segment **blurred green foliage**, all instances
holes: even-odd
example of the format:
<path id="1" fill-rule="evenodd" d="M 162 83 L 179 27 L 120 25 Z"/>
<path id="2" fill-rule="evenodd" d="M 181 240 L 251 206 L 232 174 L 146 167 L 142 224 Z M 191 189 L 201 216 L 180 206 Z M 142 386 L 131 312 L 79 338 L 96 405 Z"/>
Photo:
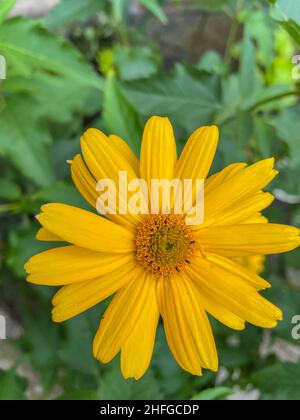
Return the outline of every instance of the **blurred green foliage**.
<path id="1" fill-rule="evenodd" d="M 102 303 L 88 312 L 62 325 L 51 324 L 50 303 L 53 289 L 26 285 L 23 265 L 30 256 L 46 247 L 35 240 L 37 226 L 34 217 L 43 202 L 57 201 L 88 208 L 71 183 L 67 161 L 79 150 L 79 136 L 87 127 L 94 126 L 123 137 L 138 154 L 143 123 L 151 114 L 161 114 L 169 117 L 175 125 L 179 150 L 190 132 L 200 125 L 214 123 L 220 126 L 221 142 L 214 166 L 215 171 L 234 161 L 250 162 L 273 155 L 282 174 L 271 187 L 278 200 L 267 215 L 273 222 L 300 224 L 300 107 L 298 98 L 300 90 L 296 63 L 291 61 L 300 46 L 300 8 L 297 1 L 287 0 L 219 0 L 169 1 L 147 0 L 62 0 L 44 19 L 8 18 L 8 13 L 15 1 L 0 1 L 0 54 L 7 59 L 7 79 L 0 82 L 0 281 L 1 289 L 0 304 L 22 328 L 21 336 L 4 342 L 14 355 L 10 369 L 0 372 L 0 399 L 50 398 L 73 399 L 180 399 L 211 400 L 225 398 L 236 390 L 259 389 L 261 399 L 300 399 L 300 341 L 293 340 L 291 334 L 293 316 L 300 313 L 300 264 L 298 251 L 268 261 L 265 276 L 275 285 L 266 295 L 284 310 L 285 320 L 270 334 L 248 325 L 246 332 L 236 333 L 213 321 L 224 378 L 206 371 L 203 378 L 195 378 L 182 371 L 171 357 L 160 326 L 152 365 L 146 376 L 138 382 L 121 379 L 118 360 L 107 366 L 100 366 L 91 356 L 92 339 L 106 304 Z M 222 14 L 231 20 L 224 55 L 216 49 L 207 51 L 192 62 L 183 62 L 179 56 L 171 71 L 166 71 L 163 66 L 165 53 L 143 30 L 146 22 L 156 22 L 162 34 L 171 23 L 167 12 L 171 10 Z M 262 340 L 269 336 L 271 350 L 262 356 Z M 286 355 L 289 342 L 298 356 L 291 361 Z M 31 375 L 37 378 L 41 391 L 34 394 Z M 19 374 L 24 363 L 30 367 L 32 375 Z M 284 344 L 283 355 L 273 350 L 279 342 Z M 3 356 L 0 343 L 0 361 Z"/>

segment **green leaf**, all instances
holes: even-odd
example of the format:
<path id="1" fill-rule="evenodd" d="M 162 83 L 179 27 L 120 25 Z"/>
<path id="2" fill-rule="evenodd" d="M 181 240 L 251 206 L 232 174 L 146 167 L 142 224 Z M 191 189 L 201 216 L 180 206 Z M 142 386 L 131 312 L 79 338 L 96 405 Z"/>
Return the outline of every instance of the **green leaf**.
<path id="1" fill-rule="evenodd" d="M 44 202 L 58 202 L 67 204 L 83 208 L 86 207 L 86 203 L 74 185 L 63 181 L 57 181 L 39 191 L 35 196 L 35 198 L 40 200 Z M 89 210 L 92 209 L 88 206 Z"/>
<path id="2" fill-rule="evenodd" d="M 3 84 L 5 96 L 4 106 L 0 116 L 1 126 L 0 153 L 9 158 L 22 173 L 37 184 L 43 186 L 47 185 L 55 179 L 48 149 L 51 139 L 45 123 L 49 121 L 68 122 L 74 117 L 74 113 L 83 110 L 82 114 L 89 112 L 90 107 L 86 105 L 88 100 L 91 104 L 90 96 L 93 91 L 95 97 L 99 97 L 98 109 L 101 103 L 100 89 L 102 80 L 83 59 L 77 50 L 43 29 L 38 22 L 22 19 L 11 19 L 0 27 L 0 50 L 7 59 L 10 76 Z"/>
<path id="3" fill-rule="evenodd" d="M 80 53 L 73 47 L 45 30 L 38 21 L 29 20 L 21 18 L 17 18 L 6 21 L 0 28 L 0 53 L 6 57 L 9 72 L 11 66 L 16 73 L 31 79 L 33 70 L 41 70 L 65 77 L 77 83 L 83 84 L 87 87 L 92 87 L 98 90 L 102 88 L 102 80 L 84 60 Z"/>
<path id="4" fill-rule="evenodd" d="M 199 61 L 196 65 L 196 67 L 198 70 L 207 72 L 212 74 L 225 75 L 228 71 L 228 69 L 222 58 L 218 52 L 211 50 L 202 55 Z"/>
<path id="5" fill-rule="evenodd" d="M 8 252 L 6 260 L 7 264 L 16 275 L 22 279 L 25 277 L 24 265 L 30 257 L 36 253 L 46 250 L 50 247 L 49 243 L 38 241 L 36 239 L 36 233 L 39 227 L 38 224 L 33 222 L 29 226 L 23 227 L 22 225 L 18 225 L 15 229 L 9 232 L 8 243 Z"/>
<path id="6" fill-rule="evenodd" d="M 48 148 L 51 142 L 51 138 L 38 119 L 39 115 L 39 111 L 31 97 L 18 95 L 20 96 L 12 96 L 6 99 L 5 107 L 0 114 L 0 124 L 1 128 L 0 145 L 0 153 L 11 160 L 18 169 L 28 178 L 32 180 L 38 185 L 45 186 L 55 179 L 52 166 L 49 156 L 49 152 Z"/>
<path id="7" fill-rule="evenodd" d="M 230 388 L 222 387 L 217 387 L 215 388 L 207 389 L 197 394 L 193 397 L 192 396 L 191 400 L 201 400 L 205 401 L 212 400 L 223 400 L 227 397 L 231 395 L 233 392 Z"/>
<path id="8" fill-rule="evenodd" d="M 300 47 L 300 11 L 298 2 L 295 0 L 277 0 L 277 2 L 272 2 L 271 11 L 271 16 L 275 21 L 279 22 Z"/>
<path id="9" fill-rule="evenodd" d="M 155 378 L 151 371 L 149 371 L 138 381 L 131 379 L 125 380 L 122 376 L 120 370 L 119 361 L 115 360 L 112 364 L 109 371 L 104 375 L 101 381 L 99 393 L 101 397 L 101 400 L 158 400 L 162 399 L 159 383 Z"/>
<path id="10" fill-rule="evenodd" d="M 295 21 L 300 24 L 300 11 L 299 4 L 298 0 L 277 0 L 277 4 L 286 17 Z"/>
<path id="11" fill-rule="evenodd" d="M 271 121 L 276 131 L 278 137 L 288 145 L 290 151 L 291 167 L 296 168 L 300 163 L 300 154 L 299 141 L 300 119 L 300 112 L 298 108 L 291 108 L 293 109 L 282 110 L 277 116 L 273 117 Z"/>
<path id="12" fill-rule="evenodd" d="M 13 181 L 9 179 L 5 178 L 1 178 L 0 181 L 0 198 L 3 199 L 11 201 L 16 200 L 20 198 L 22 193 L 19 185 Z"/>
<path id="13" fill-rule="evenodd" d="M 86 374 L 96 374 L 98 362 L 93 357 L 91 349 L 92 347 L 93 338 L 95 331 L 91 326 L 90 317 L 90 313 L 88 312 L 80 315 L 73 319 L 69 320 L 65 323 L 66 333 L 66 339 L 59 351 L 59 355 L 65 366 L 72 370 Z M 99 319 L 101 312 L 98 305 L 96 311 Z"/>
<path id="14" fill-rule="evenodd" d="M 16 2 L 16 0 L 0 0 L 0 24 L 2 23 L 7 15 L 14 6 Z"/>
<path id="15" fill-rule="evenodd" d="M 119 84 L 114 75 L 110 74 L 107 78 L 105 82 L 103 112 L 103 120 L 106 128 L 109 133 L 121 136 L 130 146 L 136 153 L 139 149 L 139 146 L 141 138 L 141 125 L 137 113 L 129 103 L 120 89 Z"/>
<path id="16" fill-rule="evenodd" d="M 26 333 L 22 336 L 21 341 L 23 348 L 25 348 L 34 369 L 43 375 L 43 380 L 48 381 L 53 374 L 54 374 L 58 359 L 58 350 L 61 344 L 60 337 L 60 327 L 51 321 L 50 309 L 50 305 L 46 305 L 38 301 L 33 305 L 31 304 L 25 308 L 23 308 L 22 324 Z M 48 300 L 50 296 L 49 290 L 45 289 L 48 291 Z M 34 286 L 26 286 L 30 287 L 34 288 Z M 50 293 L 54 293 L 50 289 Z"/>
<path id="17" fill-rule="evenodd" d="M 239 78 L 241 98 L 244 110 L 251 103 L 256 100 L 257 93 L 260 89 L 261 85 L 258 80 L 258 76 L 255 56 L 256 52 L 253 42 L 249 33 L 247 29 L 246 29 L 244 34 L 244 38 L 242 43 Z"/>
<path id="18" fill-rule="evenodd" d="M 201 377 L 193 377 L 179 367 L 171 353 L 165 338 L 164 328 L 161 322 L 158 327 L 155 345 L 154 355 L 152 365 L 165 399 L 173 399 L 175 395 L 177 399 L 189 399 L 191 395 L 191 389 L 196 389 L 198 390 L 212 385 L 212 372 L 208 372 L 200 378 Z"/>
<path id="19" fill-rule="evenodd" d="M 234 74 L 230 74 L 227 78 L 224 78 L 221 82 L 221 102 L 222 106 L 220 106 L 216 115 L 215 120 L 218 124 L 223 121 L 231 118 L 236 115 L 239 107 L 240 99 L 240 84 L 238 75 Z"/>
<path id="20" fill-rule="evenodd" d="M 251 383 L 261 391 L 263 392 L 263 398 L 266 399 L 279 400 L 277 399 L 286 400 L 300 400 L 300 364 L 278 363 L 267 367 L 253 374 L 250 378 Z"/>
<path id="21" fill-rule="evenodd" d="M 272 285 L 272 289 L 268 293 L 268 299 L 281 308 L 284 314 L 283 319 L 274 330 L 272 334 L 273 336 L 278 337 L 296 346 L 300 345 L 299 340 L 295 340 L 292 335 L 292 329 L 293 327 L 292 320 L 295 315 L 300 313 L 300 291 L 294 288 L 291 288 L 286 285 L 287 281 L 277 276 L 273 276 L 271 281 Z M 298 269 L 300 268 L 299 253 L 299 249 L 284 255 L 284 260 L 289 263 L 289 265 Z M 281 260 L 280 264 L 282 264 Z"/>
<path id="22" fill-rule="evenodd" d="M 164 24 L 168 23 L 168 19 L 162 7 L 160 6 L 158 1 L 156 0 L 139 0 L 139 2 L 155 16 Z"/>
<path id="23" fill-rule="evenodd" d="M 61 0 L 50 12 L 45 19 L 45 23 L 46 27 L 52 30 L 56 30 L 62 28 L 75 22 L 79 22 L 84 21 L 95 15 L 96 13 L 101 11 L 106 10 L 105 0 Z"/>
<path id="24" fill-rule="evenodd" d="M 247 29 L 250 34 L 257 44 L 257 53 L 256 51 L 257 58 L 260 64 L 263 64 L 266 68 L 270 68 L 273 63 L 272 56 L 273 58 L 274 36 L 274 27 L 276 24 L 263 10 L 259 10 L 252 13 L 247 21 Z"/>
<path id="25" fill-rule="evenodd" d="M 274 130 L 271 125 L 265 117 L 261 116 L 256 116 L 254 119 L 254 134 L 257 148 L 260 153 L 260 157 L 267 158 L 274 155 Z"/>
<path id="26" fill-rule="evenodd" d="M 153 52 L 150 47 L 117 47 L 115 53 L 115 60 L 119 75 L 122 80 L 127 81 L 138 79 L 147 78 L 153 75 L 157 72 L 158 63 L 156 57 L 154 57 Z"/>
<path id="27" fill-rule="evenodd" d="M 8 371 L 4 372 L 0 370 L 0 400 L 25 400 L 25 388 L 26 384 L 24 380 L 17 376 L 15 369 L 14 367 Z"/>
<path id="28" fill-rule="evenodd" d="M 293 85 L 279 84 L 274 85 L 264 86 L 261 90 L 257 92 L 257 96 L 253 102 L 248 104 L 250 110 L 252 108 L 257 110 L 270 111 L 276 111 L 279 109 L 289 107 L 295 104 L 297 101 L 298 92 L 295 89 Z"/>
<path id="29" fill-rule="evenodd" d="M 293 39 L 299 47 L 300 45 L 300 25 L 296 22 L 290 19 L 286 22 L 283 22 L 282 24 L 285 29 Z"/>
<path id="30" fill-rule="evenodd" d="M 248 157 L 247 157 L 249 150 L 249 142 L 253 135 L 253 119 L 251 114 L 247 112 L 240 112 L 236 111 L 235 118 L 230 121 L 226 124 L 222 125 L 220 133 L 222 140 L 220 143 L 219 150 L 222 154 L 223 166 L 231 163 L 235 161 L 247 161 Z"/>
<path id="31" fill-rule="evenodd" d="M 80 83 L 75 82 L 71 79 L 65 76 L 46 73 L 41 71 L 34 73 L 34 77 L 23 82 L 24 86 L 20 86 L 20 91 L 24 90 L 36 101 L 39 108 L 39 116 L 48 121 L 63 123 L 68 123 L 74 119 L 74 114 L 89 115 L 95 113 L 101 108 L 102 100 L 102 92 L 96 91 L 92 88 Z M 7 91 L 11 91 L 16 90 L 18 92 L 18 81 L 15 77 L 5 81 L 5 87 Z"/>
<path id="32" fill-rule="evenodd" d="M 215 78 L 198 72 L 191 72 L 181 65 L 177 65 L 174 72 L 160 74 L 145 81 L 137 81 L 123 85 L 126 96 L 132 105 L 142 114 L 148 116 L 156 114 L 173 118 L 181 125 L 189 131 L 193 130 L 200 125 L 211 122 L 214 113 L 218 109 L 219 103 L 219 87 L 215 82 Z"/>

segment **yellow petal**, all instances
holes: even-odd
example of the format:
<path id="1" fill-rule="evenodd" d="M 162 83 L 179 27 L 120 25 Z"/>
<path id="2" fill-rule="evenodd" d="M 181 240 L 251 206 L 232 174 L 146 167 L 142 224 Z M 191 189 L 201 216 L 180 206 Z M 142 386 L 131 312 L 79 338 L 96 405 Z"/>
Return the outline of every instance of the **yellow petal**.
<path id="1" fill-rule="evenodd" d="M 207 256 L 207 261 L 212 263 L 215 266 L 227 272 L 228 275 L 238 275 L 241 281 L 243 281 L 250 286 L 255 288 L 257 290 L 262 290 L 267 289 L 271 287 L 270 283 L 266 281 L 255 273 L 246 267 L 241 265 L 234 261 L 222 256 L 209 253 Z"/>
<path id="2" fill-rule="evenodd" d="M 192 206 L 195 206 L 198 195 L 202 190 L 202 185 L 197 182 L 205 180 L 210 170 L 218 144 L 219 132 L 217 126 L 204 126 L 193 132 L 187 142 L 175 167 L 175 179 L 179 179 L 184 185 L 184 191 L 185 209 L 186 213 L 190 213 Z M 175 195 L 175 204 L 177 196 L 181 199 L 181 191 L 176 188 Z M 192 181 L 192 184 L 186 185 L 184 184 L 186 180 Z M 189 204 L 189 208 L 185 207 Z"/>
<path id="3" fill-rule="evenodd" d="M 140 168 L 141 177 L 146 180 L 149 186 L 151 185 L 151 179 L 173 179 L 174 175 L 174 167 L 177 159 L 176 144 L 172 126 L 168 118 L 164 118 L 156 116 L 152 116 L 147 122 L 144 129 L 141 147 Z"/>
<path id="4" fill-rule="evenodd" d="M 214 340 L 209 322 L 199 300 L 197 290 L 191 281 L 182 276 L 178 275 L 171 278 L 163 278 L 159 280 L 157 292 L 159 308 L 163 318 L 166 336 L 170 349 L 178 363 L 182 368 L 195 375 L 201 375 L 203 367 L 215 371 L 218 369 L 218 359 Z"/>
<path id="5" fill-rule="evenodd" d="M 140 169 L 139 166 L 139 162 L 137 158 L 127 143 L 123 139 L 116 135 L 111 135 L 110 134 L 109 139 L 115 147 L 127 160 L 135 172 L 138 177 Z"/>
<path id="6" fill-rule="evenodd" d="M 278 321 L 282 319 L 282 311 L 262 297 L 254 288 L 247 284 L 241 276 L 239 272 L 235 273 L 231 272 L 212 262 L 209 256 L 207 260 L 197 256 L 197 261 L 189 266 L 187 269 L 189 275 L 197 284 L 204 296 L 207 294 L 211 299 L 216 301 L 218 305 L 222 305 L 239 317 L 257 326 L 265 328 L 272 328 L 276 326 Z"/>
<path id="7" fill-rule="evenodd" d="M 53 322 L 62 322 L 75 316 L 89 309 L 105 299 L 120 289 L 131 280 L 133 271 L 136 265 L 137 264 L 133 261 L 126 263 L 121 267 L 100 277 L 95 279 L 72 284 L 62 287 L 55 295 L 52 302 L 54 307 L 52 313 Z"/>
<path id="8" fill-rule="evenodd" d="M 251 256 L 236 258 L 234 260 L 245 267 L 253 273 L 259 275 L 264 271 L 265 267 L 266 257 L 263 255 L 253 255 L 255 256 Z M 268 223 L 268 219 L 265 217 L 260 213 L 256 213 L 249 217 L 244 221 L 240 221 L 246 224 L 264 223 Z"/>
<path id="9" fill-rule="evenodd" d="M 234 260 L 240 264 L 248 269 L 252 272 L 259 275 L 260 274 L 264 271 L 266 258 L 264 255 L 256 255 L 258 256 L 253 256 L 237 258 Z"/>
<path id="10" fill-rule="evenodd" d="M 94 129 L 88 129 L 81 138 L 81 146 L 84 159 L 96 182 L 106 179 L 114 181 L 116 188 L 116 214 L 112 214 L 115 209 L 111 207 L 108 217 L 114 221 L 124 225 L 134 227 L 141 221 L 141 215 L 133 214 L 134 212 L 130 209 L 124 214 L 120 214 L 120 206 L 127 208 L 128 201 L 123 194 L 118 195 L 120 184 L 119 180 L 120 170 L 126 173 L 128 183 L 133 180 L 137 180 L 137 176 L 129 162 L 113 144 L 101 131 Z"/>
<path id="11" fill-rule="evenodd" d="M 297 248 L 300 244 L 299 229 L 286 225 L 266 224 L 263 223 L 259 224 L 249 224 L 229 226 L 214 226 L 203 229 L 199 229 L 196 234 L 199 244 L 209 252 L 233 258 L 261 254 L 268 255 L 286 252 Z"/>
<path id="12" fill-rule="evenodd" d="M 147 303 L 141 313 L 136 325 L 121 350 L 121 367 L 122 373 L 125 379 L 130 378 L 138 379 L 142 377 L 148 368 L 151 360 L 155 341 L 156 331 L 159 319 L 159 314 L 156 296 L 156 282 L 154 278 L 150 285 L 147 298 Z"/>
<path id="13" fill-rule="evenodd" d="M 253 195 L 261 191 L 278 173 L 274 168 L 274 159 L 270 158 L 256 163 L 238 172 L 233 176 L 223 182 L 213 189 L 206 191 L 205 196 L 205 213 L 208 218 L 217 217 L 218 215 L 222 215 L 226 210 L 230 208 L 234 211 L 235 207 L 242 204 L 245 198 Z"/>
<path id="14" fill-rule="evenodd" d="M 100 324 L 98 331 L 95 337 L 93 347 L 94 357 L 103 363 L 107 363 L 112 360 L 121 349 L 129 337 L 141 315 L 144 308 L 148 303 L 148 295 L 153 285 L 153 278 L 149 277 L 142 267 L 137 266 L 132 273 L 133 280 L 119 291 L 110 304 L 108 308 L 105 312 Z"/>
<path id="15" fill-rule="evenodd" d="M 131 231 L 100 216 L 84 210 L 71 206 L 63 204 L 54 203 L 42 206 L 42 212 L 37 217 L 42 226 L 64 240 L 80 247 L 102 252 L 125 253 L 134 250 L 134 235 Z"/>
<path id="16" fill-rule="evenodd" d="M 208 313 L 224 325 L 234 330 L 241 331 L 245 329 L 245 321 L 226 308 L 223 304 L 217 302 L 210 294 L 206 292 L 205 288 L 199 288 L 195 281 L 197 287 L 198 295 L 198 299 L 201 305 L 205 310 Z M 190 279 L 193 280 L 193 276 L 190 277 Z"/>
<path id="17" fill-rule="evenodd" d="M 212 225 L 226 225 L 241 224 L 250 219 L 254 215 L 263 210 L 271 205 L 274 200 L 274 196 L 269 193 L 260 192 L 255 194 L 248 196 L 234 204 L 228 204 L 228 206 L 223 208 L 221 213 L 220 208 L 217 207 L 213 210 L 206 209 L 206 213 L 204 222 L 198 227 L 203 228 Z"/>
<path id="18" fill-rule="evenodd" d="M 176 165 L 175 172 L 175 177 L 182 180 L 187 179 L 205 179 L 209 173 L 215 154 L 217 148 L 219 135 L 218 128 L 215 126 L 204 126 L 193 132 L 186 144 Z"/>
<path id="19" fill-rule="evenodd" d="M 72 160 L 71 165 L 71 173 L 73 181 L 77 188 L 81 194 L 85 199 L 92 207 L 96 208 L 97 200 L 99 196 L 96 189 L 96 181 L 88 170 L 80 155 L 76 155 L 74 159 Z"/>
<path id="20" fill-rule="evenodd" d="M 270 221 L 267 218 L 260 213 L 256 213 L 258 214 L 253 214 L 252 216 L 247 218 L 247 219 L 243 221 L 243 223 L 250 224 L 264 223 L 268 223 Z"/>
<path id="21" fill-rule="evenodd" d="M 27 281 L 31 283 L 52 286 L 68 284 L 96 278 L 121 268 L 125 264 L 134 259 L 133 255 L 129 254 L 109 254 L 96 252 L 75 246 L 67 246 L 56 248 L 42 252 L 30 258 L 26 264 L 25 269 L 29 275 Z"/>
<path id="22" fill-rule="evenodd" d="M 36 235 L 36 239 L 41 241 L 60 242 L 62 241 L 62 239 L 56 235 L 55 235 L 43 227 L 39 229 Z"/>
<path id="23" fill-rule="evenodd" d="M 205 183 L 205 193 L 207 194 L 209 193 L 224 182 L 231 178 L 235 175 L 242 172 L 241 171 L 248 165 L 245 163 L 234 163 L 229 165 L 219 172 L 215 174 L 214 174 L 207 179 Z"/>

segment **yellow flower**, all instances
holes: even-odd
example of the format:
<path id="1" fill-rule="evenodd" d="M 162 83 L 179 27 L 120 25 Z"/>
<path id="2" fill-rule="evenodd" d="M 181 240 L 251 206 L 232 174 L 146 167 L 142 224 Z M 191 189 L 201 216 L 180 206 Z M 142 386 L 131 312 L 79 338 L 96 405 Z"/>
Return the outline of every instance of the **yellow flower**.
<path id="1" fill-rule="evenodd" d="M 101 321 L 93 346 L 94 357 L 106 364 L 121 351 L 121 369 L 124 377 L 140 378 L 148 368 L 152 355 L 158 321 L 162 315 L 168 345 L 179 365 L 191 374 L 202 375 L 202 368 L 218 371 L 218 357 L 207 313 L 229 327 L 239 331 L 245 329 L 245 321 L 263 328 L 273 328 L 282 317 L 281 311 L 260 295 L 259 291 L 268 288 L 270 284 L 234 260 L 290 251 L 300 245 L 298 228 L 261 222 L 261 211 L 272 203 L 273 196 L 261 190 L 278 174 L 274 167 L 274 159 L 267 159 L 250 166 L 243 163 L 232 164 L 205 181 L 205 222 L 198 226 L 188 226 L 182 216 L 171 214 L 138 215 L 134 214 L 113 214 L 106 217 L 63 204 L 50 204 L 43 206 L 37 218 L 42 226 L 36 239 L 47 241 L 62 241 L 72 244 L 45 251 L 31 258 L 25 266 L 30 283 L 62 287 L 54 297 L 52 314 L 54 322 L 62 322 L 84 312 L 116 292 Z M 89 129 L 81 139 L 82 157 L 78 154 L 71 163 L 72 179 L 84 197 L 95 209 L 98 196 L 95 183 L 100 179 L 109 178 L 118 183 L 118 171 L 127 171 L 129 181 L 139 176 L 150 184 L 151 179 L 207 179 L 218 143 L 218 130 L 215 126 L 201 127 L 192 134 L 178 159 L 172 126 L 167 118 L 153 117 L 145 125 L 139 162 L 124 141 L 116 136 L 107 137 L 99 130 Z"/>
<path id="2" fill-rule="evenodd" d="M 257 256 L 252 256 L 236 258 L 234 260 L 238 262 L 247 268 L 252 272 L 259 275 L 260 274 L 264 272 L 265 266 L 266 257 L 263 255 L 255 255 Z M 268 219 L 261 215 L 256 216 L 258 217 L 255 216 L 249 219 L 247 223 L 268 223 Z"/>
<path id="3" fill-rule="evenodd" d="M 261 255 L 256 256 L 242 257 L 236 259 L 237 263 L 238 262 L 247 268 L 252 272 L 256 274 L 260 274 L 263 273 L 264 269 L 264 265 L 266 258 L 266 257 L 262 255 Z"/>

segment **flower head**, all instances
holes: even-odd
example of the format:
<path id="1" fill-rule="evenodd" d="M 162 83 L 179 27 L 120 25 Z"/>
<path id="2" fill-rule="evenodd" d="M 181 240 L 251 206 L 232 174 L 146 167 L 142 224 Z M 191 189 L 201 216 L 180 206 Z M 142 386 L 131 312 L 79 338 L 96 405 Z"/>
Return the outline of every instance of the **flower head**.
<path id="1" fill-rule="evenodd" d="M 25 266 L 30 283 L 62 287 L 53 298 L 53 321 L 61 322 L 82 313 L 111 295 L 115 294 L 102 319 L 94 340 L 93 353 L 100 362 L 108 363 L 121 351 L 121 367 L 124 377 L 140 378 L 148 368 L 152 355 L 158 323 L 161 315 L 170 350 L 181 367 L 192 374 L 201 375 L 203 369 L 218 370 L 218 359 L 214 339 L 208 318 L 207 312 L 225 325 L 236 330 L 244 330 L 246 321 L 260 327 L 273 329 L 282 318 L 282 312 L 260 295 L 259 291 L 271 286 L 257 274 L 262 270 L 264 255 L 286 252 L 300 245 L 299 230 L 290 226 L 270 224 L 260 213 L 273 202 L 273 195 L 262 190 L 278 174 L 274 167 L 274 159 L 267 159 L 249 166 L 243 163 L 236 163 L 209 177 L 208 176 L 218 143 L 218 130 L 215 126 L 201 127 L 191 135 L 178 159 L 172 126 L 167 118 L 153 117 L 145 125 L 139 162 L 124 140 L 116 136 L 107 136 L 95 129 L 88 130 L 81 138 L 82 155 L 75 156 L 71 163 L 72 178 L 79 191 L 95 210 L 100 193 L 97 185 L 99 180 L 108 178 L 114 181 L 118 192 L 120 185 L 119 172 L 126 172 L 129 182 L 139 177 L 148 185 L 150 196 L 152 179 L 205 180 L 204 199 L 205 213 L 204 222 L 194 226 L 186 224 L 186 214 L 175 214 L 172 210 L 179 195 L 173 194 L 168 213 L 159 200 L 159 211 L 154 214 L 150 211 L 147 215 L 131 212 L 112 211 L 104 217 L 96 213 L 57 203 L 43 206 L 37 218 L 42 226 L 36 238 L 44 241 L 67 242 L 71 245 L 57 247 L 32 257 Z M 197 193 L 193 187 L 190 191 L 192 205 L 197 200 Z M 119 196 L 118 209 L 124 206 L 124 197 Z M 108 194 L 108 206 L 114 207 L 112 197 Z M 149 197 L 143 197 L 146 203 Z"/>

